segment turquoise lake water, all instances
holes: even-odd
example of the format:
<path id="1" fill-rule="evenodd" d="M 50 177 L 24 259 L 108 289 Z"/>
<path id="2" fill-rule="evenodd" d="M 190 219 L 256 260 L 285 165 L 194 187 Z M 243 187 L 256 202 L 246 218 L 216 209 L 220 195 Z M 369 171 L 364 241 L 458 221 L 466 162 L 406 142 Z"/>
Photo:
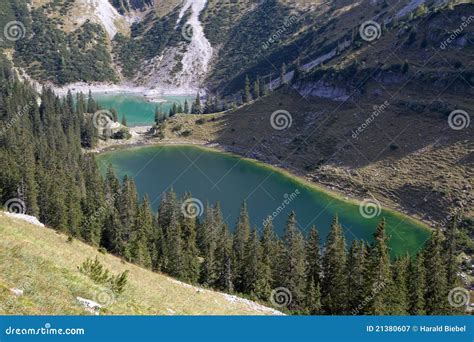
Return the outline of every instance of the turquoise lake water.
<path id="1" fill-rule="evenodd" d="M 142 96 L 130 94 L 109 94 L 97 93 L 93 95 L 94 99 L 100 104 L 103 109 L 108 109 L 115 108 L 119 115 L 120 122 L 125 114 L 128 126 L 144 126 L 153 125 L 154 121 L 156 107 L 160 107 L 164 113 L 168 113 L 174 103 L 181 103 L 183 106 L 186 99 L 191 104 L 194 98 L 189 96 L 166 96 L 160 97 L 165 102 L 152 102 L 149 98 Z"/>
<path id="2" fill-rule="evenodd" d="M 154 146 L 119 150 L 102 154 L 98 158 L 101 171 L 105 173 L 108 163 L 112 164 L 118 176 L 122 177 L 126 174 L 134 178 L 140 195 L 148 194 L 154 209 L 158 206 L 161 195 L 172 187 L 180 197 L 188 191 L 203 203 L 211 203 L 220 202 L 224 217 L 232 230 L 234 228 L 242 201 L 246 200 L 252 225 L 261 230 L 264 219 L 275 212 L 274 224 L 278 234 L 282 233 L 289 213 L 295 210 L 300 228 L 305 233 L 314 225 L 319 229 L 321 237 L 325 240 L 333 217 L 337 214 L 344 228 L 348 243 L 356 238 L 371 241 L 377 224 L 382 217 L 386 218 L 392 254 L 414 253 L 420 249 L 430 234 L 429 230 L 418 222 L 391 211 L 383 210 L 379 214 L 369 219 L 362 216 L 358 205 L 348 202 L 317 189 L 283 173 L 277 172 L 261 164 L 230 155 L 190 146 Z M 277 208 L 283 207 L 285 199 L 289 202 L 282 211 Z"/>

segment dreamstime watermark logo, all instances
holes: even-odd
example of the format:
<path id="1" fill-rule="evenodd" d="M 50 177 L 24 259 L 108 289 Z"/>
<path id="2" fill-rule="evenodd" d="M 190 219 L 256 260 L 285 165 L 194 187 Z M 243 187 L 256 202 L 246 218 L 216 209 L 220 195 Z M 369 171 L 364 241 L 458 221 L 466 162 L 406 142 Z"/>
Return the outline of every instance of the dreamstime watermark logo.
<path id="1" fill-rule="evenodd" d="M 360 312 L 362 310 L 373 300 L 375 296 L 379 293 L 385 288 L 386 284 L 385 282 L 377 282 L 373 284 L 371 291 L 371 293 L 365 297 L 362 301 L 356 308 L 352 309 L 351 314 L 354 315 L 358 315 Z"/>
<path id="2" fill-rule="evenodd" d="M 446 228 L 450 221 L 451 223 L 454 218 L 456 220 L 458 215 L 460 215 L 464 209 L 464 205 L 465 207 L 468 203 L 467 200 L 461 200 L 458 206 L 443 219 L 440 222 L 440 227 L 445 228 Z"/>
<path id="3" fill-rule="evenodd" d="M 17 214 L 25 214 L 27 210 L 25 202 L 21 199 L 17 198 L 11 198 L 13 199 L 9 199 L 4 205 L 4 208 L 6 212 Z"/>
<path id="4" fill-rule="evenodd" d="M 262 44 L 262 48 L 265 50 L 269 49 L 270 46 L 278 41 L 286 31 L 298 21 L 298 17 L 291 15 L 293 16 L 286 17 L 282 26 L 276 30 L 276 32 L 271 36 Z"/>
<path id="5" fill-rule="evenodd" d="M 374 198 L 370 199 L 366 199 L 360 203 L 359 208 L 360 215 L 367 219 L 371 219 L 380 215 L 382 210 L 382 208 L 380 202 Z"/>
<path id="6" fill-rule="evenodd" d="M 194 29 L 192 25 L 188 23 L 187 23 L 183 25 L 181 32 L 184 39 L 190 42 L 192 41 L 194 33 Z"/>
<path id="7" fill-rule="evenodd" d="M 193 198 L 189 198 L 184 201 L 181 206 L 181 211 L 183 215 L 187 218 L 196 218 L 202 215 L 203 214 L 204 208 L 203 204 L 199 199 Z"/>
<path id="8" fill-rule="evenodd" d="M 451 129 L 456 130 L 461 130 L 469 127 L 470 123 L 470 116 L 466 111 L 457 109 L 459 110 L 455 110 L 450 113 L 448 119 L 448 123 Z"/>
<path id="9" fill-rule="evenodd" d="M 112 113 L 110 111 L 106 110 L 100 110 L 93 114 L 93 124 L 96 129 L 102 132 L 110 133 L 114 124 L 114 117 Z"/>
<path id="10" fill-rule="evenodd" d="M 16 114 L 4 125 L 0 131 L 0 135 L 3 135 L 9 130 L 26 114 L 27 114 L 30 109 L 40 100 L 38 99 L 39 100 L 29 102 L 29 103 L 24 106 L 18 106 L 17 109 Z"/>
<path id="11" fill-rule="evenodd" d="M 297 198 L 300 194 L 300 193 L 299 189 L 296 189 L 293 193 L 289 194 L 284 194 L 284 199 L 281 204 L 276 208 L 274 212 L 263 221 L 263 226 L 265 226 L 275 219 L 278 216 Z"/>
<path id="12" fill-rule="evenodd" d="M 23 23 L 19 21 L 9 21 L 4 27 L 3 33 L 5 38 L 10 41 L 15 42 L 25 37 L 26 33 L 26 29 Z"/>
<path id="13" fill-rule="evenodd" d="M 390 105 L 391 104 L 387 101 L 380 105 L 379 106 L 375 105 L 371 114 L 356 130 L 352 131 L 352 137 L 353 139 L 357 139 L 362 132 L 380 115 L 384 113 Z"/>
<path id="14" fill-rule="evenodd" d="M 97 291 L 94 295 L 94 301 L 101 305 L 101 306 L 105 307 L 113 305 L 116 301 L 116 297 L 112 290 L 107 289 L 105 289 L 101 291 Z"/>
<path id="15" fill-rule="evenodd" d="M 107 195 L 105 201 L 104 205 L 100 206 L 100 208 L 92 215 L 86 219 L 85 219 L 84 223 L 85 225 L 89 225 L 90 224 L 96 220 L 100 219 L 102 215 L 106 213 L 109 208 L 113 206 L 119 195 L 118 193 L 114 193 L 113 195 Z"/>
<path id="16" fill-rule="evenodd" d="M 471 23 L 474 19 L 474 16 L 470 15 L 468 18 L 464 17 L 461 18 L 462 21 L 459 27 L 452 32 L 450 33 L 449 37 L 440 44 L 440 48 L 444 51 L 447 47 L 449 45 L 461 35 L 464 31 Z"/>
<path id="17" fill-rule="evenodd" d="M 456 308 L 462 307 L 468 305 L 470 302 L 470 294 L 468 290 L 464 288 L 460 287 L 456 287 L 451 290 L 450 291 L 448 295 L 448 301 L 450 305 Z"/>
<path id="18" fill-rule="evenodd" d="M 273 289 L 270 295 L 270 302 L 276 307 L 286 307 L 290 305 L 292 301 L 292 294 L 290 290 L 284 287 L 279 287 L 274 289 Z"/>
<path id="19" fill-rule="evenodd" d="M 288 111 L 284 110 L 277 110 L 271 114 L 270 121 L 272 127 L 276 130 L 284 130 L 290 128 L 291 128 L 293 120 L 292 116 Z"/>
<path id="20" fill-rule="evenodd" d="M 381 36 L 382 30 L 381 32 L 381 27 L 377 22 L 373 21 L 364 21 L 359 28 L 359 33 L 361 38 L 367 42 L 371 42 L 380 38 Z"/>

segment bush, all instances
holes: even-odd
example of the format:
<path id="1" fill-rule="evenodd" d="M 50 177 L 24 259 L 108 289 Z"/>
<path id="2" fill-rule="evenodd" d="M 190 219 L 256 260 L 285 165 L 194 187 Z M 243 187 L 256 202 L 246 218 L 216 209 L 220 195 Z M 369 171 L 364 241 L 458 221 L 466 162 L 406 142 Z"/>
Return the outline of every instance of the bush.
<path id="1" fill-rule="evenodd" d="M 93 281 L 97 284 L 106 286 L 115 293 L 119 294 L 123 293 L 126 287 L 128 280 L 128 271 L 124 271 L 123 273 L 116 275 L 111 275 L 108 269 L 106 269 L 98 259 L 96 256 L 95 260 L 88 258 L 84 261 L 82 265 L 78 267 L 79 272 L 89 277 Z"/>

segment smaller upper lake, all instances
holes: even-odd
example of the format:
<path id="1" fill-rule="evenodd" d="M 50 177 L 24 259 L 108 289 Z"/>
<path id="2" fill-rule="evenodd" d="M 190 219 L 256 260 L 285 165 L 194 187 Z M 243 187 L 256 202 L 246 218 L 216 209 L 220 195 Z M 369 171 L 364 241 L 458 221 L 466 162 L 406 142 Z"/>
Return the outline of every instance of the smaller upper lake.
<path id="1" fill-rule="evenodd" d="M 277 232 L 282 234 L 289 213 L 295 210 L 300 228 L 305 234 L 314 225 L 319 229 L 322 241 L 326 238 L 333 218 L 337 213 L 343 226 L 348 243 L 355 239 L 362 239 L 372 241 L 377 224 L 384 216 L 387 221 L 387 232 L 390 238 L 391 254 L 417 253 L 431 234 L 426 227 L 414 220 L 390 210 L 367 211 L 370 217 L 362 215 L 358 204 L 344 200 L 288 175 L 259 163 L 228 154 L 190 146 L 155 146 L 126 149 L 103 153 L 98 158 L 99 167 L 104 174 L 109 163 L 113 166 L 120 178 L 127 174 L 135 180 L 140 196 L 148 194 L 153 207 L 156 211 L 163 192 L 173 188 L 180 197 L 186 192 L 191 192 L 193 196 L 204 203 L 208 202 L 212 204 L 220 202 L 224 217 L 230 228 L 234 229 L 242 201 L 247 201 L 251 224 L 261 230 L 264 219 L 274 214 L 274 225 Z"/>
<path id="2" fill-rule="evenodd" d="M 154 124 L 155 112 L 157 108 L 167 114 L 174 103 L 184 105 L 185 100 L 187 100 L 190 106 L 194 98 L 189 96 L 163 96 L 159 98 L 160 102 L 156 102 L 150 98 L 129 93 L 112 93 L 108 94 L 104 93 L 93 93 L 93 97 L 103 109 L 116 109 L 119 115 L 120 122 L 125 114 L 128 126 L 150 126 Z"/>

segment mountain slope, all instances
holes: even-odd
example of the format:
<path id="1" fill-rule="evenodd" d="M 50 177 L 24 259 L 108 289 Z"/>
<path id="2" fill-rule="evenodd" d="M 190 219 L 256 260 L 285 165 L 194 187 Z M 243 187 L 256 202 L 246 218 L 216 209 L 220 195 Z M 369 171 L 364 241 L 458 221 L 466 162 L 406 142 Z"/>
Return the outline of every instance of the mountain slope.
<path id="1" fill-rule="evenodd" d="M 198 288 L 179 282 L 171 278 L 137 267 L 111 255 L 98 253 L 96 249 L 79 241 L 67 242 L 67 236 L 46 228 L 39 227 L 18 219 L 9 217 L 6 213 L 0 212 L 0 266 L 0 314 L 54 315 L 59 314 L 89 314 L 79 303 L 76 298 L 81 297 L 105 304 L 100 314 L 167 315 L 245 315 L 276 314 L 276 311 L 246 300 L 232 296 Z M 95 259 L 95 255 L 114 275 L 129 270 L 129 282 L 123 295 L 115 296 L 79 272 L 77 268 L 89 257 Z M 17 289 L 25 291 L 22 296 L 16 296 L 8 289 Z"/>

